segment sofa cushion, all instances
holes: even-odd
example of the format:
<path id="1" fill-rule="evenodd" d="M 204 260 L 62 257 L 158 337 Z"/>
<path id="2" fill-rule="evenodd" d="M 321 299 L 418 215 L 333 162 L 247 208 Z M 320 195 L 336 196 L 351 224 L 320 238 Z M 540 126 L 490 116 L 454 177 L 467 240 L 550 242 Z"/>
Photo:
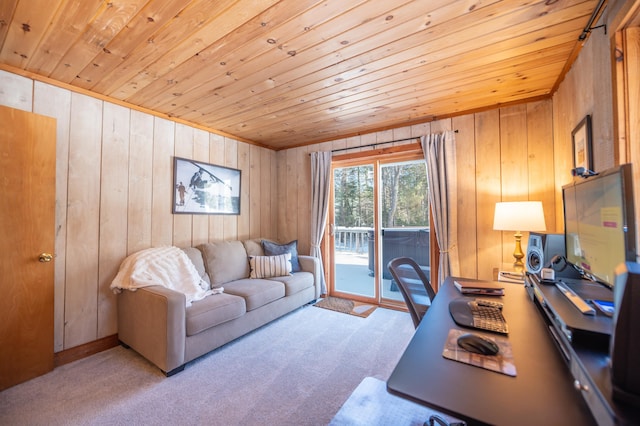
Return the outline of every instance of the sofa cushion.
<path id="1" fill-rule="evenodd" d="M 205 268 L 201 251 L 194 247 L 181 248 L 194 265 L 198 273 L 207 286 L 205 290 L 211 289 L 211 283 L 208 275 Z"/>
<path id="2" fill-rule="evenodd" d="M 282 282 L 285 286 L 285 295 L 288 296 L 295 294 L 307 288 L 314 286 L 314 277 L 311 272 L 307 272 L 301 271 L 288 276 L 269 278 L 272 280 Z"/>
<path id="3" fill-rule="evenodd" d="M 210 328 L 239 317 L 246 313 L 246 306 L 243 298 L 233 295 L 223 293 L 211 295 L 194 303 L 186 310 L 186 335 L 191 336 Z"/>
<path id="4" fill-rule="evenodd" d="M 248 256 L 263 256 L 265 255 L 264 251 L 262 247 L 262 239 L 252 239 L 250 240 L 243 241 L 246 251 Z"/>
<path id="5" fill-rule="evenodd" d="M 205 267 L 210 278 L 212 287 L 217 287 L 222 286 L 231 281 L 249 277 L 249 266 L 246 251 L 241 241 L 223 241 L 203 244 L 197 247 L 202 251 Z"/>
<path id="6" fill-rule="evenodd" d="M 301 271 L 301 268 L 298 259 L 297 244 L 297 240 L 295 240 L 285 244 L 280 244 L 267 240 L 263 240 L 262 245 L 265 255 L 269 256 L 274 255 L 278 255 L 286 253 L 291 253 L 292 272 L 296 272 Z"/>
<path id="7" fill-rule="evenodd" d="M 274 256 L 249 256 L 250 274 L 250 278 L 265 278 L 287 276 L 291 274 L 292 267 L 291 266 L 291 253 L 285 253 L 285 254 Z"/>
<path id="8" fill-rule="evenodd" d="M 245 299 L 246 307 L 246 311 L 251 311 L 271 302 L 281 298 L 285 296 L 285 285 L 281 282 L 269 279 L 243 279 L 230 282 L 225 284 L 225 293 L 240 296 Z"/>

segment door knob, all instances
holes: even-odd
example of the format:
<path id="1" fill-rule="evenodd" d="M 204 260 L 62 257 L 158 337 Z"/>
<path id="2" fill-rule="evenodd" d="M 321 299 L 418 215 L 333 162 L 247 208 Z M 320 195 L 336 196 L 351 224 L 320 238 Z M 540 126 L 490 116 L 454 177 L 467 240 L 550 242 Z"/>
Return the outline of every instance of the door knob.
<path id="1" fill-rule="evenodd" d="M 52 254 L 48 253 L 41 253 L 39 256 L 39 261 L 44 263 L 47 262 L 51 262 L 53 258 Z"/>

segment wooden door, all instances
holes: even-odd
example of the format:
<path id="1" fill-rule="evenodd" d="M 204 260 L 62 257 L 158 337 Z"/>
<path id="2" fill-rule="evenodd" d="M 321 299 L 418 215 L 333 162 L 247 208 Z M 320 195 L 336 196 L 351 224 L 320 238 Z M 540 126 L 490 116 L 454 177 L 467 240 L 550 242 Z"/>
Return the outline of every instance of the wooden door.
<path id="1" fill-rule="evenodd" d="M 55 153 L 56 123 L 54 119 L 22 111 L 0 106 L 0 189 L 2 196 L 0 209 L 0 391 L 53 370 L 54 340 L 54 266 L 53 257 L 55 224 Z"/>

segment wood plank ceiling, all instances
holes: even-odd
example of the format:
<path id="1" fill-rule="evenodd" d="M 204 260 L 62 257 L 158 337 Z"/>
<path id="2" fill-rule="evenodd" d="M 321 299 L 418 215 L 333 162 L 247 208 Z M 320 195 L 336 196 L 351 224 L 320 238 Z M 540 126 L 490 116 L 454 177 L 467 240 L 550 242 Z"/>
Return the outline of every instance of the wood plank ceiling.
<path id="1" fill-rule="evenodd" d="M 84 89 L 276 149 L 300 145 L 416 123 L 552 94 L 581 46 L 578 39 L 598 2 L 577 0 L 457 0 L 1 0 L 0 5 L 0 61 L 6 69 L 19 69 Z"/>

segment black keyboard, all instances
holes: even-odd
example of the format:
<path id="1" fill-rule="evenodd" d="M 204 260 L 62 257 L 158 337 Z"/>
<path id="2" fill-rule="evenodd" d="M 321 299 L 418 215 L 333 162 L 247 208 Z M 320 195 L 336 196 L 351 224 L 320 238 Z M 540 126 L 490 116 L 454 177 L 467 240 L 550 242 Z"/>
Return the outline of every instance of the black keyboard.
<path id="1" fill-rule="evenodd" d="M 470 300 L 466 298 L 459 298 L 450 302 L 449 307 L 450 314 L 457 325 L 503 334 L 508 334 L 508 326 L 506 321 L 502 314 L 502 304 L 498 302 L 478 300 Z"/>

